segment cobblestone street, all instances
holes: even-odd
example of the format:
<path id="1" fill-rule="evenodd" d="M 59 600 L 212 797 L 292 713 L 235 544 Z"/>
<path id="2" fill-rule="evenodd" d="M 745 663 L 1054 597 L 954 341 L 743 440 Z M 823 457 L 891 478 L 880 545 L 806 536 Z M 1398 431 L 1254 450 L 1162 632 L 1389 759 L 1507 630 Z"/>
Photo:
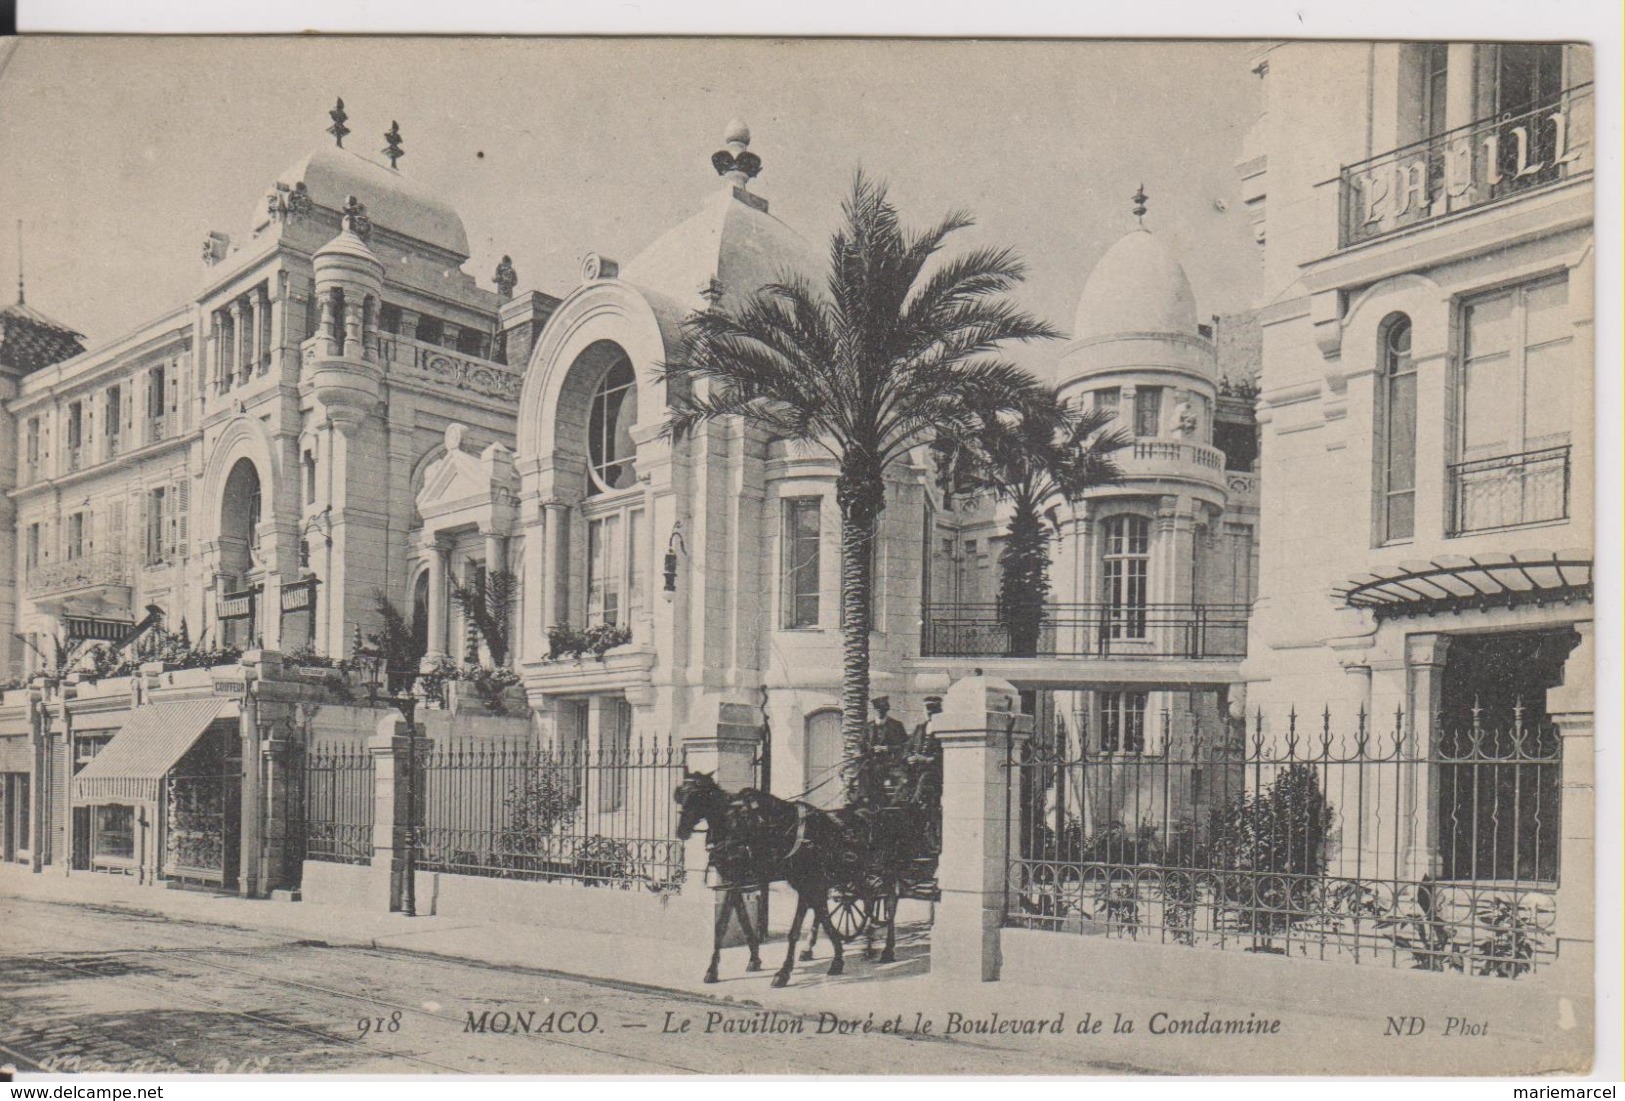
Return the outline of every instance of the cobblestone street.
<path id="1" fill-rule="evenodd" d="M 0 1045 L 19 1066 L 72 1071 L 442 1073 L 989 1073 L 1009 1072 L 1009 1053 L 958 1042 L 882 1035 L 817 1035 L 816 1014 L 802 1019 L 805 1031 L 769 1034 L 714 1032 L 696 1043 L 711 1011 L 747 1025 L 762 1018 L 755 1006 L 536 971 L 433 958 L 384 949 L 339 947 L 124 908 L 11 899 L 0 909 L 8 934 L 0 961 Z M 1074 1060 L 1047 1059 L 1035 1053 L 1023 1057 L 1025 1071 L 1074 1074 L 1084 1068 Z M 687 1035 L 662 1031 L 669 1016 L 695 1022 Z M 488 1011 L 487 1032 L 468 1031 L 471 1010 L 477 1022 Z M 795 1015 L 781 1012 L 770 1017 L 785 1029 Z"/>

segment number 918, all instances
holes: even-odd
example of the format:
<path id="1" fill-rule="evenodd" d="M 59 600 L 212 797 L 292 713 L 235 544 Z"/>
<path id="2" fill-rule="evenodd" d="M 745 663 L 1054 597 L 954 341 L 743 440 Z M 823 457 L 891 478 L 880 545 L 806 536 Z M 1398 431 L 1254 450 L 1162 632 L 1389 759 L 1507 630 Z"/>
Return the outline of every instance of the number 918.
<path id="1" fill-rule="evenodd" d="M 377 1033 L 394 1033 L 400 1031 L 402 1012 L 398 1010 L 393 1012 L 387 1017 L 365 1017 L 358 1019 L 356 1028 L 359 1034 L 363 1037 Z"/>

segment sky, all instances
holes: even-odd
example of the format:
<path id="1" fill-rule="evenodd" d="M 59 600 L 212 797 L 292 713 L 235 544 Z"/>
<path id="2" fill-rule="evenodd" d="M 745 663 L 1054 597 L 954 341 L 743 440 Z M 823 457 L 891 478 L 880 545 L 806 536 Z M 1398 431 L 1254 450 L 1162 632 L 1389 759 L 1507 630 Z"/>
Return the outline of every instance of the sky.
<path id="1" fill-rule="evenodd" d="M 625 262 L 690 213 L 719 185 L 709 161 L 730 118 L 746 121 L 765 167 L 751 188 L 771 201 L 773 213 L 821 247 L 839 217 L 839 202 L 857 166 L 886 179 L 906 221 L 920 225 L 962 207 L 978 219 L 956 244 L 1012 246 L 1030 266 L 1021 304 L 1066 332 L 1092 265 L 1132 224 L 1130 197 L 1142 182 L 1150 198 L 1147 223 L 1185 263 L 1202 317 L 1251 307 L 1261 264 L 1240 204 L 1234 165 L 1261 104 L 1248 43 L 513 39 L 45 38 L 21 41 L 0 65 L 0 287 L 15 276 L 15 220 L 23 219 L 29 304 L 103 343 L 190 299 L 204 278 L 199 246 L 210 229 L 242 241 L 275 176 L 327 141 L 328 111 L 341 95 L 350 114 L 347 147 L 381 160 L 384 130 L 398 121 L 407 153 L 399 167 L 451 202 L 465 221 L 473 255 L 466 268 L 486 286 L 501 255 L 512 255 L 521 287 L 563 296 L 578 284 L 581 258 L 591 251 Z M 1065 345 L 1058 341 L 1020 352 L 1018 360 L 1044 374 Z"/>

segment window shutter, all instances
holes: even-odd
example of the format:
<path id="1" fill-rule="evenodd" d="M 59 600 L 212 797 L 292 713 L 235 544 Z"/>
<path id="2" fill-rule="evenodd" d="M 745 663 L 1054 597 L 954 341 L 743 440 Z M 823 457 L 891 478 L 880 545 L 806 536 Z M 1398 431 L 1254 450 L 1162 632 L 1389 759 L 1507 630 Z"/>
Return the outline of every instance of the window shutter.
<path id="1" fill-rule="evenodd" d="M 107 549 L 111 551 L 123 549 L 125 506 L 123 499 L 113 499 L 108 502 L 107 515 Z"/>
<path id="2" fill-rule="evenodd" d="M 173 560 L 178 539 L 178 512 L 176 508 L 176 483 L 166 485 L 162 501 L 162 557 Z"/>
<path id="3" fill-rule="evenodd" d="M 165 374 L 167 398 L 166 417 L 166 439 L 178 433 L 180 421 L 179 415 L 180 403 L 180 372 L 178 360 L 171 360 L 165 367 Z"/>
<path id="4" fill-rule="evenodd" d="M 173 554 L 177 560 L 184 561 L 188 555 L 189 482 L 185 478 L 173 484 L 172 493 L 175 537 Z"/>
<path id="5" fill-rule="evenodd" d="M 183 432 L 189 430 L 191 422 L 192 388 L 193 384 L 190 355 L 184 354 L 177 359 L 177 366 L 180 373 L 181 393 L 180 428 Z"/>
<path id="6" fill-rule="evenodd" d="M 136 541 L 135 548 L 136 565 L 145 566 L 150 559 L 151 536 L 148 518 L 149 508 L 147 495 L 144 491 L 132 490 L 131 495 L 133 510 L 131 517 L 134 522 Z"/>
<path id="7" fill-rule="evenodd" d="M 123 385 L 124 390 L 121 405 L 125 420 L 125 425 L 128 442 L 125 447 L 134 446 L 133 435 L 135 403 L 135 381 L 131 379 L 126 381 Z"/>

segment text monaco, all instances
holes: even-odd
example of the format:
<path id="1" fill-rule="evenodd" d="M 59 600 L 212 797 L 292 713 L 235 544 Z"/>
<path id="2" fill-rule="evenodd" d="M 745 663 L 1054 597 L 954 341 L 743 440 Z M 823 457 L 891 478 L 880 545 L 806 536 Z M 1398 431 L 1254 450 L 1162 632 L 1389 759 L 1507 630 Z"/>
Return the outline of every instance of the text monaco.
<path id="1" fill-rule="evenodd" d="M 478 1015 L 470 1009 L 466 1015 L 464 1033 L 488 1033 L 522 1035 L 579 1034 L 599 1031 L 598 1016 L 592 1012 L 516 1010 L 482 1011 Z"/>

